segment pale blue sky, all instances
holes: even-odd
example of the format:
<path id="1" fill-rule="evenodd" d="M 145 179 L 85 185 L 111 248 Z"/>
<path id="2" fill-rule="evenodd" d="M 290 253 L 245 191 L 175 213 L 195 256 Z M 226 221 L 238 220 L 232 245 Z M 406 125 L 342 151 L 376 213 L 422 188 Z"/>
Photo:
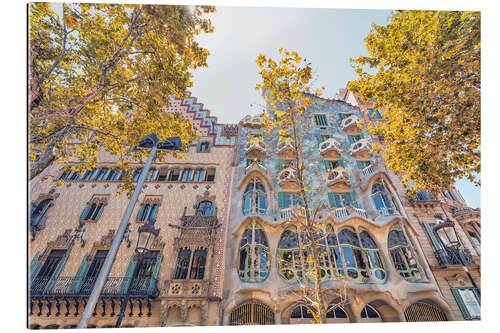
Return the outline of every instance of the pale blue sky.
<path id="1" fill-rule="evenodd" d="M 318 79 L 316 85 L 326 87 L 324 96 L 328 98 L 334 97 L 339 88 L 345 87 L 347 82 L 355 78 L 355 74 L 349 63 L 349 58 L 365 54 L 364 37 L 368 34 L 372 22 L 380 25 L 387 24 L 392 11 L 384 10 L 317 9 L 305 8 L 272 8 L 228 7 L 218 6 L 216 13 L 210 16 L 215 27 L 215 33 L 198 37 L 201 45 L 210 50 L 211 54 L 208 59 L 208 68 L 202 68 L 195 71 L 194 86 L 190 89 L 193 95 L 223 123 L 237 123 L 244 115 L 257 113 L 258 109 L 249 105 L 263 102 L 262 97 L 253 89 L 258 80 L 258 68 L 255 61 L 259 53 L 276 58 L 280 47 L 296 51 L 311 63 Z M 467 181 L 458 181 L 457 186 L 468 203 L 472 207 L 480 207 L 480 189 Z"/>

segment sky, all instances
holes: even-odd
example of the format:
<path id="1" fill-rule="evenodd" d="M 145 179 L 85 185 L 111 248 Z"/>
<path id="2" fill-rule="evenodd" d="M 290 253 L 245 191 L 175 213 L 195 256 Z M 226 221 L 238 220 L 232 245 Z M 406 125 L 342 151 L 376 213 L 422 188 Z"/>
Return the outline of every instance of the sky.
<path id="1" fill-rule="evenodd" d="M 210 15 L 216 31 L 197 37 L 200 44 L 212 53 L 207 59 L 208 67 L 197 69 L 194 73 L 194 85 L 189 91 L 222 123 L 238 123 L 245 115 L 259 113 L 258 105 L 263 103 L 262 96 L 254 88 L 259 81 L 258 70 L 255 60 L 260 53 L 278 59 L 278 50 L 282 47 L 291 51 L 297 51 L 300 56 L 310 61 L 316 78 L 315 87 L 325 86 L 324 98 L 333 98 L 339 89 L 345 87 L 348 81 L 355 79 L 355 74 L 349 62 L 350 58 L 366 54 L 364 39 L 369 32 L 372 22 L 382 26 L 389 22 L 391 11 L 386 10 L 286 8 L 232 7 L 217 6 L 217 12 Z M 457 187 L 468 204 L 474 208 L 480 207 L 480 189 L 466 180 L 459 180 Z"/>

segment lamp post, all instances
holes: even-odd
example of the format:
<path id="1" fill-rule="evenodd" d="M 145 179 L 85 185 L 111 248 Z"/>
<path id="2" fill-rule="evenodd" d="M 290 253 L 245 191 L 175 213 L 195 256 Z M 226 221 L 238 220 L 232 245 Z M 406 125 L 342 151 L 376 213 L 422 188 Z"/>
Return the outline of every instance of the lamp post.
<path id="1" fill-rule="evenodd" d="M 126 307 L 130 297 L 130 289 L 134 282 L 135 277 L 139 268 L 141 260 L 145 254 L 147 254 L 151 248 L 151 246 L 158 235 L 160 230 L 154 228 L 154 221 L 150 220 L 148 223 L 138 228 L 138 234 L 137 243 L 135 251 L 137 256 L 137 261 L 138 265 L 136 265 L 127 289 L 125 299 L 121 303 L 120 311 L 114 328 L 120 328 L 122 320 L 125 314 Z"/>
<path id="2" fill-rule="evenodd" d="M 133 193 L 125 211 L 115 236 L 114 237 L 108 253 L 98 276 L 81 317 L 78 328 L 86 328 L 108 276 L 123 238 L 125 232 L 129 223 L 129 220 L 149 170 L 158 150 L 165 151 L 179 150 L 181 146 L 181 142 L 179 137 L 168 138 L 160 143 L 155 133 L 153 133 L 142 139 L 139 145 L 136 149 L 149 149 L 151 150 L 145 165 L 140 175 Z"/>
<path id="3" fill-rule="evenodd" d="M 461 245 L 458 236 L 457 231 L 453 222 L 448 217 L 445 221 L 441 221 L 435 224 L 433 228 L 446 251 L 449 256 L 450 254 L 455 258 L 457 258 L 468 277 L 471 283 L 480 296 L 480 290 L 475 283 L 460 253 L 460 247 Z"/>

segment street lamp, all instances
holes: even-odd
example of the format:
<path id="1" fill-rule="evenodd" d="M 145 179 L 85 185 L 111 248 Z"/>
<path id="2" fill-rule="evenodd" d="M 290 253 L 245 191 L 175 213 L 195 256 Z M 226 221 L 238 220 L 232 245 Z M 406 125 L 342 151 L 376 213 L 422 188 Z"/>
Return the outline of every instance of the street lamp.
<path id="1" fill-rule="evenodd" d="M 151 221 L 145 224 L 138 228 L 138 236 L 137 245 L 135 250 L 137 254 L 141 255 L 147 253 L 150 249 L 152 244 L 159 233 L 159 229 L 154 229 L 153 223 Z"/>
<path id="2" fill-rule="evenodd" d="M 181 146 L 181 141 L 179 137 L 172 137 L 160 142 L 156 134 L 152 133 L 141 140 L 139 144 L 135 149 L 149 149 L 151 150 L 145 165 L 140 175 L 133 193 L 125 211 L 116 234 L 114 237 L 108 253 L 98 276 L 81 317 L 78 328 L 86 328 L 91 317 L 105 283 L 107 279 L 118 250 L 128 226 L 131 215 L 140 193 L 152 163 L 156 156 L 157 151 L 167 151 L 180 150 Z M 143 233 L 143 238 L 148 234 Z M 148 236 L 147 240 L 151 240 Z"/>
<path id="3" fill-rule="evenodd" d="M 457 260 L 461 265 L 463 269 L 466 273 L 471 283 L 480 296 L 480 291 L 469 272 L 463 259 L 460 252 L 460 247 L 461 245 L 458 236 L 457 231 L 453 222 L 448 217 L 445 221 L 441 220 L 434 225 L 433 229 L 437 235 L 448 255 Z"/>

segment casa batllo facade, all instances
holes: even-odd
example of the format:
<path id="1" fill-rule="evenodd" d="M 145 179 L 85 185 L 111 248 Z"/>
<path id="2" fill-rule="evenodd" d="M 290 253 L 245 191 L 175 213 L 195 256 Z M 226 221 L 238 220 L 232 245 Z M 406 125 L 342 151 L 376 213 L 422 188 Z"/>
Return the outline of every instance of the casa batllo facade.
<path id="1" fill-rule="evenodd" d="M 347 289 L 347 299 L 339 307 L 334 295 L 328 301 L 331 305 L 326 322 L 437 321 L 477 319 L 480 309 L 479 290 L 473 287 L 464 273 L 463 267 L 440 244 L 432 224 L 446 217 L 454 218 L 461 245 L 459 253 L 475 281 L 479 285 L 479 248 L 480 232 L 479 211 L 468 208 L 458 192 L 453 189 L 437 199 L 424 197 L 425 193 L 411 201 L 405 199 L 405 191 L 396 175 L 387 169 L 382 158 L 373 153 L 372 143 L 379 140 L 357 126 L 360 120 L 382 120 L 382 114 L 368 105 L 359 103 L 359 99 L 343 90 L 335 100 L 314 97 L 307 116 L 312 128 L 303 131 L 304 153 L 314 165 L 305 177 L 313 180 L 313 188 L 328 187 L 326 193 L 313 193 L 313 197 L 320 195 L 328 205 L 317 214 L 323 233 L 328 236 L 326 245 L 329 259 L 325 263 L 323 285 L 326 290 Z M 250 139 L 261 135 L 262 120 L 260 116 L 247 116 L 240 121 L 232 194 L 226 253 L 222 324 L 227 325 L 310 323 L 313 319 L 298 292 L 305 274 L 300 263 L 305 256 L 301 247 L 300 226 L 292 212 L 292 207 L 301 205 L 297 195 L 298 190 L 293 162 L 293 145 L 285 142 L 277 143 L 276 132 L 271 139 L 264 134 L 261 141 Z M 334 270 L 347 278 L 345 285 L 330 273 Z"/>
<path id="2" fill-rule="evenodd" d="M 130 295 L 121 327 L 148 327 L 190 325 L 218 325 L 224 275 L 224 252 L 229 210 L 233 157 L 237 126 L 218 124 L 216 118 L 192 97 L 183 99 L 174 99 L 166 112 L 179 112 L 192 121 L 193 126 L 203 134 L 184 155 L 186 160 L 169 158 L 163 163 L 154 163 L 132 214 L 126 239 L 122 243 L 88 327 L 114 327 L 123 300 L 128 291 Z M 128 202 L 127 194 L 115 195 L 122 181 L 114 158 L 102 152 L 99 157 L 100 161 L 96 169 L 83 175 L 73 173 L 61 174 L 56 166 L 52 166 L 30 184 L 29 305 L 29 324 L 31 328 L 67 328 L 76 327 Z M 150 251 L 139 262 L 134 255 L 138 227 L 151 220 L 160 231 Z M 55 180 L 40 181 L 47 174 L 57 175 Z M 56 186 L 57 179 L 64 179 L 64 185 Z"/>

